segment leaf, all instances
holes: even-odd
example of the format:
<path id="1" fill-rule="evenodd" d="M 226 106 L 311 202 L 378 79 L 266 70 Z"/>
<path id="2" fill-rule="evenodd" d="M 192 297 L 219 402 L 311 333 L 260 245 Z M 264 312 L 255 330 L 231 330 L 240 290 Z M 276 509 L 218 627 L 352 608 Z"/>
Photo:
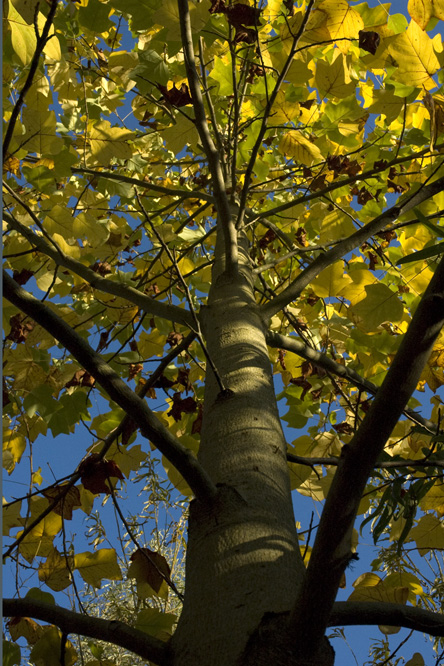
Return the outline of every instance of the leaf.
<path id="1" fill-rule="evenodd" d="M 146 548 L 140 548 L 131 555 L 131 563 L 128 569 L 128 577 L 136 579 L 138 597 L 145 598 L 156 595 L 166 599 L 168 595 L 168 587 L 164 579 L 169 580 L 170 574 L 170 568 L 166 560 L 161 554 Z"/>
<path id="2" fill-rule="evenodd" d="M 444 242 L 440 242 L 433 245 L 417 252 L 414 252 L 407 255 L 398 260 L 397 264 L 399 265 L 416 261 L 422 261 L 429 258 L 442 255 L 444 252 Z"/>
<path id="3" fill-rule="evenodd" d="M 72 569 L 72 558 L 66 558 L 60 554 L 56 548 L 54 548 L 49 554 L 45 562 L 40 563 L 38 570 L 38 576 L 40 581 L 45 583 L 51 589 L 55 591 L 60 591 L 66 589 L 71 583 L 70 567 Z"/>
<path id="4" fill-rule="evenodd" d="M 43 495 L 51 502 L 61 496 L 62 496 L 59 502 L 53 508 L 54 513 L 62 516 L 66 520 L 72 520 L 73 510 L 81 506 L 79 489 L 75 486 L 71 487 L 64 495 L 64 488 L 69 484 L 65 484 L 60 484 L 43 491 Z"/>
<path id="5" fill-rule="evenodd" d="M 420 518 L 417 525 L 411 530 L 407 541 L 415 541 L 419 550 L 419 555 L 424 556 L 428 553 L 430 549 L 444 549 L 444 525 L 441 519 L 429 514 L 428 514 Z"/>
<path id="6" fill-rule="evenodd" d="M 437 72 L 440 67 L 439 61 L 434 51 L 432 41 L 428 35 L 424 33 L 415 21 L 411 21 L 406 31 L 396 36 L 394 40 L 389 43 L 388 51 L 397 64 L 397 69 L 392 76 L 393 80 L 398 81 L 413 86 L 422 87 L 428 90 L 436 85 L 432 77 Z"/>
<path id="7" fill-rule="evenodd" d="M 45 631 L 33 647 L 30 654 L 30 658 L 34 662 L 35 666 L 60 666 L 61 642 L 62 633 L 56 627 L 55 626 L 45 627 Z M 71 642 L 66 639 L 64 658 L 64 666 L 73 666 L 77 660 L 77 654 Z"/>
<path id="8" fill-rule="evenodd" d="M 319 296 L 325 298 L 334 296 L 335 297 L 346 293 L 347 286 L 353 282 L 350 277 L 344 273 L 343 262 L 339 261 L 331 265 L 327 268 L 323 270 L 320 274 L 312 283 L 313 291 Z"/>
<path id="9" fill-rule="evenodd" d="M 12 642 L 3 639 L 2 645 L 3 661 L 3 666 L 20 666 L 21 662 L 21 654 L 20 647 Z"/>
<path id="10" fill-rule="evenodd" d="M 298 162 L 305 165 L 311 165 L 315 162 L 322 160 L 322 154 L 318 147 L 302 135 L 300 131 L 290 130 L 284 134 L 279 144 L 279 151 L 287 157 L 293 158 Z"/>
<path id="11" fill-rule="evenodd" d="M 421 654 L 416 652 L 415 652 L 412 657 L 412 658 L 407 661 L 405 665 L 406 666 L 425 666 L 425 662 Z"/>
<path id="12" fill-rule="evenodd" d="M 422 30 L 425 30 L 431 18 L 436 17 L 437 19 L 444 20 L 444 0 L 409 0 L 407 8 L 408 12 L 415 22 L 419 25 Z"/>
<path id="13" fill-rule="evenodd" d="M 321 97 L 336 98 L 342 99 L 352 94 L 355 88 L 355 83 L 351 78 L 349 65 L 345 55 L 337 50 L 334 55 L 331 63 L 325 60 L 319 60 L 316 66 L 315 81 Z"/>
<path id="14" fill-rule="evenodd" d="M 404 315 L 404 306 L 395 293 L 387 285 L 381 284 L 367 285 L 365 287 L 366 297 L 351 307 L 354 318 L 357 317 L 363 327 L 367 331 L 374 331 L 382 324 L 386 322 L 397 322 L 401 321 Z"/>
<path id="15" fill-rule="evenodd" d="M 118 564 L 116 551 L 112 548 L 98 550 L 92 553 L 87 551 L 74 555 L 74 566 L 79 572 L 85 582 L 95 588 L 100 588 L 102 579 L 115 580 L 122 580 L 122 575 Z"/>
<path id="16" fill-rule="evenodd" d="M 17 617 L 9 619 L 8 623 L 8 631 L 15 642 L 21 637 L 25 638 L 30 645 L 34 644 L 42 634 L 43 627 L 30 618 L 26 617 Z"/>
<path id="17" fill-rule="evenodd" d="M 213 68 L 209 75 L 209 78 L 216 82 L 218 86 L 218 92 L 220 96 L 228 96 L 233 94 L 233 82 L 231 70 L 231 57 L 228 55 L 222 58 L 217 56 L 215 57 Z"/>
<path id="18" fill-rule="evenodd" d="M 336 41 L 336 45 L 341 52 L 346 53 L 350 50 L 350 40 L 358 38 L 359 31 L 364 28 L 364 22 L 360 14 L 348 4 L 347 0 L 325 0 L 318 5 L 317 9 L 327 15 L 327 18 L 324 25 L 328 30 L 332 39 Z"/>
<path id="19" fill-rule="evenodd" d="M 168 641 L 172 634 L 174 625 L 177 621 L 177 616 L 171 613 L 165 613 L 160 611 L 155 608 L 146 608 L 138 612 L 135 627 L 135 628 L 161 640 Z"/>
<path id="20" fill-rule="evenodd" d="M 88 134 L 90 143 L 90 163 L 108 166 L 115 158 L 122 159 L 129 159 L 132 155 L 132 151 L 128 142 L 134 138 L 133 132 L 117 127 L 113 127 L 107 119 L 102 121 L 91 121 L 89 125 L 89 130 Z"/>
<path id="21" fill-rule="evenodd" d="M 95 494 L 104 493 L 109 495 L 111 491 L 108 484 L 110 478 L 117 478 L 123 480 L 123 475 L 117 464 L 113 461 L 105 458 L 101 458 L 99 454 L 93 453 L 83 460 L 79 466 L 78 470 L 81 475 L 81 478 L 84 488 Z"/>

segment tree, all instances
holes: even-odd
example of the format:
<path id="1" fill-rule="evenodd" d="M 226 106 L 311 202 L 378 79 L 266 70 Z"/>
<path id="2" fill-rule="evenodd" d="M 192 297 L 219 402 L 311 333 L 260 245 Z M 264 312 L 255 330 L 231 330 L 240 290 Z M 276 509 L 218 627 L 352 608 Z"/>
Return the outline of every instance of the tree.
<path id="1" fill-rule="evenodd" d="M 27 596 L 4 601 L 11 637 L 28 639 L 33 663 L 74 664 L 77 652 L 66 636 L 71 632 L 122 646 L 154 664 L 176 666 L 333 665 L 335 654 L 325 635 L 329 627 L 366 624 L 405 627 L 444 638 L 442 586 L 422 578 L 413 556 L 432 554 L 436 565 L 444 548 L 441 401 L 436 395 L 427 418 L 414 410 L 422 405 L 411 394 L 444 385 L 444 278 L 442 213 L 444 208 L 442 67 L 444 59 L 439 35 L 429 36 L 444 13 L 440 1 L 408 2 L 409 17 L 345 0 L 278 2 L 80 0 L 76 2 L 6 1 L 4 182 L 5 230 L 4 463 L 9 474 L 24 474 L 25 451 L 31 455 L 29 490 L 22 498 L 12 493 L 5 505 L 6 556 L 55 592 L 76 589 L 82 580 L 97 589 L 103 580 L 135 579 L 140 604 L 136 621 L 98 618 L 54 604 L 54 597 L 34 587 Z M 189 501 L 185 594 L 175 584 L 162 544 L 141 547 L 137 519 L 130 525 L 122 509 L 125 484 L 153 464 L 156 448 L 171 482 Z M 109 497 L 134 549 L 123 573 L 117 559 L 117 542 L 83 552 L 72 534 L 101 499 Z M 378 572 L 362 572 L 349 602 L 335 602 L 347 566 L 359 557 L 357 520 L 370 526 L 381 547 Z M 32 467 L 32 452 L 48 436 L 70 435 L 77 465 L 54 483 Z M 292 503 L 293 490 L 324 502 L 319 524 L 298 535 Z M 168 592 L 184 603 L 179 620 L 166 607 Z M 17 645 L 7 642 L 8 663 L 18 663 Z M 167 409 L 155 405 L 156 391 L 167 394 Z M 95 440 L 82 449 L 81 431 Z M 277 407 L 287 401 L 290 410 L 283 417 Z M 304 429 L 290 444 L 291 428 Z"/>

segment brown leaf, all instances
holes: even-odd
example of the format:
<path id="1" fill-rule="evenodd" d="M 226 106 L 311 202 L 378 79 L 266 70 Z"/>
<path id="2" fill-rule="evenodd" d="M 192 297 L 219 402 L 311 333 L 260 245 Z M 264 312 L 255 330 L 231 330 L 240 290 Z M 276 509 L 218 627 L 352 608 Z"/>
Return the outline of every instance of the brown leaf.
<path id="1" fill-rule="evenodd" d="M 167 87 L 159 84 L 158 87 L 162 94 L 163 99 L 171 105 L 175 107 L 179 107 L 192 104 L 192 98 L 191 98 L 187 84 L 183 83 L 179 89 L 177 89 L 175 83 L 173 83 L 173 87 L 168 91 Z"/>
<path id="2" fill-rule="evenodd" d="M 134 576 L 139 583 L 148 583 L 155 592 L 159 592 L 161 585 L 164 580 L 170 580 L 170 568 L 165 558 L 161 554 L 146 548 L 140 548 L 131 555 L 130 559 L 134 565 Z"/>
<path id="3" fill-rule="evenodd" d="M 249 44 L 253 44 L 257 42 L 258 38 L 258 34 L 256 29 L 254 28 L 245 27 L 241 25 L 242 26 L 236 26 L 236 30 L 234 40 L 235 43 L 241 43 L 241 42 Z"/>
<path id="4" fill-rule="evenodd" d="M 380 36 L 377 32 L 373 31 L 359 31 L 359 47 L 364 50 L 374 55 L 375 54 L 380 43 Z"/>
<path id="5" fill-rule="evenodd" d="M 102 276 L 104 276 L 112 272 L 112 268 L 110 264 L 107 262 L 101 262 L 99 261 L 90 267 L 93 271 L 98 273 Z"/>
<path id="6" fill-rule="evenodd" d="M 20 313 L 10 317 L 10 322 L 11 330 L 8 335 L 7 338 L 18 344 L 25 342 L 29 334 L 35 327 L 35 322 L 27 318 L 27 316 Z"/>
<path id="7" fill-rule="evenodd" d="M 111 491 L 105 482 L 109 477 L 117 478 L 122 480 L 124 477 L 118 465 L 113 461 L 105 458 L 100 459 L 99 454 L 93 453 L 80 463 L 78 470 L 81 475 L 81 479 L 83 486 L 94 494 L 104 493 L 109 495 Z"/>
<path id="8" fill-rule="evenodd" d="M 95 380 L 93 376 L 89 374 L 85 369 L 81 369 L 76 372 L 71 380 L 65 384 L 65 388 L 68 388 L 72 386 L 84 386 L 91 387 L 95 385 Z"/>
<path id="9" fill-rule="evenodd" d="M 128 379 L 131 380 L 135 378 L 142 370 L 143 369 L 143 365 L 139 363 L 135 364 L 130 364 L 129 366 L 129 370 Z"/>
<path id="10" fill-rule="evenodd" d="M 333 426 L 337 433 L 344 434 L 350 435 L 348 434 L 353 434 L 353 429 L 351 425 L 346 422 L 343 422 L 338 424 Z"/>
<path id="11" fill-rule="evenodd" d="M 261 25 L 260 19 L 261 9 L 256 8 L 245 4 L 237 3 L 225 9 L 225 13 L 230 24 L 236 28 L 236 29 L 241 26 L 256 26 Z"/>
<path id="12" fill-rule="evenodd" d="M 34 272 L 29 270 L 25 268 L 24 268 L 20 271 L 14 270 L 13 273 L 13 279 L 20 285 L 24 285 L 34 274 Z"/>
<path id="13" fill-rule="evenodd" d="M 166 341 L 170 346 L 171 347 L 173 347 L 177 345 L 182 341 L 184 337 L 182 333 L 178 333 L 173 331 L 168 334 Z"/>
<path id="14" fill-rule="evenodd" d="M 189 414 L 195 412 L 197 408 L 197 404 L 193 397 L 189 397 L 182 399 L 180 393 L 176 392 L 173 396 L 173 405 L 171 409 L 168 413 L 168 415 L 172 415 L 176 422 L 182 418 L 182 414 L 185 413 Z"/>

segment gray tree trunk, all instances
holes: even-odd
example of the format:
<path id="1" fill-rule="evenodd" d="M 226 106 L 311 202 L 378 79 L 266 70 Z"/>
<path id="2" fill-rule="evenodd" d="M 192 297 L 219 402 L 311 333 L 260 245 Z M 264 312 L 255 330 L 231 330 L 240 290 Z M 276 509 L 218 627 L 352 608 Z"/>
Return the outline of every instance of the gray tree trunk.
<path id="1" fill-rule="evenodd" d="M 286 457 L 286 446 L 278 413 L 264 327 L 253 294 L 251 272 L 246 248 L 241 248 L 241 268 L 239 274 L 229 277 L 217 269 L 224 257 L 217 260 L 208 305 L 203 309 L 201 320 L 208 351 L 226 390 L 222 391 L 208 365 L 199 459 L 219 487 L 219 501 L 211 508 L 193 501 L 190 510 L 186 570 L 186 595 L 182 615 L 172 642 L 174 666 L 233 666 L 237 664 L 295 664 L 287 646 L 286 634 L 279 640 L 279 633 L 285 630 L 285 613 L 293 606 L 305 570 L 299 549 L 292 504 Z M 264 617 L 264 627 L 254 635 Z M 251 636 L 246 655 L 242 656 Z M 272 651 L 267 650 L 271 638 Z"/>

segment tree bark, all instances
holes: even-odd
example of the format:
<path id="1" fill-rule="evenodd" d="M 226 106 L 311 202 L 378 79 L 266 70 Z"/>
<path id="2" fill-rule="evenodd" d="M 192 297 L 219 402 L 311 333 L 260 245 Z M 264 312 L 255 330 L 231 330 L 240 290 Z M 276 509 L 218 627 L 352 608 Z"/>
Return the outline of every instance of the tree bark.
<path id="1" fill-rule="evenodd" d="M 207 370 L 207 377 L 199 460 L 219 489 L 218 500 L 210 506 L 195 500 L 190 509 L 186 572 L 186 595 L 182 614 L 172 642 L 174 666 L 233 666 L 238 663 L 250 637 L 259 625 L 265 613 L 281 613 L 291 608 L 305 572 L 299 549 L 292 506 L 286 458 L 286 446 L 278 414 L 263 322 L 253 297 L 252 276 L 246 247 L 239 247 L 240 269 L 238 274 L 229 276 L 221 270 L 224 250 L 217 244 L 218 257 L 208 304 L 200 317 L 208 351 L 226 389 L 222 391 L 213 373 Z"/>

